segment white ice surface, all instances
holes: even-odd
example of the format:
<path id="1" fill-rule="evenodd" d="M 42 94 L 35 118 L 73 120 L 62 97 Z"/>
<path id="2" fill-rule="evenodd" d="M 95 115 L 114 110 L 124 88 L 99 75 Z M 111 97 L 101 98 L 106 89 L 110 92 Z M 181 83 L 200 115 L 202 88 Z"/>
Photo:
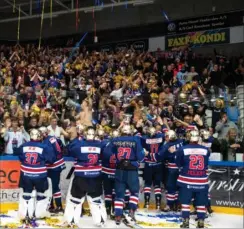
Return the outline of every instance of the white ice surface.
<path id="1" fill-rule="evenodd" d="M 157 225 L 153 226 L 142 225 L 138 224 L 142 228 L 158 228 L 162 227 L 169 228 L 179 228 L 180 224 L 180 214 L 159 213 L 152 211 L 146 212 L 141 210 L 136 214 L 136 219 L 141 222 L 144 222 L 154 224 L 161 224 L 161 226 Z M 210 217 L 205 220 L 207 228 L 243 228 L 244 224 L 244 216 L 240 216 L 236 215 L 213 213 Z M 4 227 L 6 225 L 10 223 L 15 223 L 15 224 L 19 222 L 16 211 L 10 211 L 8 214 L 0 216 L 0 227 Z M 85 216 L 81 218 L 82 225 L 84 225 L 84 228 L 96 228 L 93 223 L 91 217 Z M 39 228 L 55 228 L 46 224 L 44 220 L 40 221 L 37 221 Z M 110 220 L 106 222 L 105 228 L 115 228 L 115 222 Z M 194 219 L 195 217 L 191 215 L 190 228 L 196 228 L 196 223 Z M 58 219 L 62 222 L 62 217 L 50 217 Z M 125 224 L 121 224 L 120 228 L 126 228 Z"/>

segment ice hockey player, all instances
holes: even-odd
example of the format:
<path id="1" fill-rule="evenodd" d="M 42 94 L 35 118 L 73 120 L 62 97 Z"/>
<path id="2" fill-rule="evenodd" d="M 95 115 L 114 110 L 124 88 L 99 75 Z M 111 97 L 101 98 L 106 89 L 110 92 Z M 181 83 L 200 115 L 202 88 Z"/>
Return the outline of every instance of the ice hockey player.
<path id="1" fill-rule="evenodd" d="M 18 211 L 20 219 L 23 220 L 26 227 L 31 226 L 35 226 L 35 218 L 41 218 L 48 217 L 49 213 L 48 211 L 52 196 L 52 185 L 51 181 L 47 176 L 47 171 L 46 164 L 53 164 L 56 158 L 53 150 L 49 148 L 41 142 L 41 135 L 40 131 L 36 129 L 32 129 L 30 132 L 30 141 L 23 144 L 17 149 L 17 153 L 19 157 L 21 163 L 20 186 L 21 189 L 19 203 L 19 209 Z"/>
<path id="2" fill-rule="evenodd" d="M 103 150 L 101 141 L 95 141 L 95 129 L 92 127 L 88 127 L 86 133 L 85 139 L 77 142 L 69 147 L 70 156 L 74 157 L 77 161 L 75 166 L 74 177 L 71 181 L 71 187 L 67 194 L 66 205 L 64 216 L 65 221 L 70 225 L 74 224 L 79 227 L 81 227 L 80 217 L 83 203 L 86 196 L 89 204 L 91 214 L 95 225 L 98 226 L 102 226 L 106 222 L 107 216 L 106 209 L 103 201 L 101 197 L 103 193 L 102 186 L 102 181 L 101 174 L 102 166 L 100 162 L 101 155 Z"/>
<path id="3" fill-rule="evenodd" d="M 102 162 L 103 185 L 104 189 L 105 201 L 105 203 L 107 214 L 112 219 L 114 219 L 114 210 L 115 186 L 115 177 L 116 161 L 115 154 L 112 153 L 111 146 L 111 142 L 109 142 L 105 148 L 103 153 Z M 119 131 L 115 130 L 114 130 L 112 134 L 113 139 L 114 138 L 119 136 Z"/>
<path id="4" fill-rule="evenodd" d="M 123 214 L 124 201 L 125 191 L 127 187 L 131 193 L 129 203 L 129 214 L 126 218 L 124 222 L 129 225 L 134 225 L 136 222 L 134 215 L 138 205 L 139 185 L 139 179 L 138 170 L 139 164 L 144 158 L 146 154 L 141 144 L 141 140 L 136 136 L 132 136 L 133 132 L 130 125 L 124 125 L 121 130 L 121 136 L 113 139 L 111 143 L 112 151 L 116 158 L 115 186 L 115 200 L 114 204 L 115 210 L 116 226 L 120 225 Z"/>
<path id="5" fill-rule="evenodd" d="M 48 129 L 44 126 L 39 128 L 39 130 L 42 134 L 43 142 L 46 146 L 47 145 L 48 149 L 52 148 L 55 153 L 56 159 L 54 163 L 52 164 L 47 165 L 48 173 L 48 177 L 51 179 L 52 183 L 53 201 L 52 199 L 51 205 L 49 211 L 56 214 L 63 213 L 62 200 L 61 191 L 59 186 L 60 184 L 60 178 L 62 170 L 65 169 L 65 163 L 63 157 L 63 155 L 60 144 L 62 144 L 62 142 L 57 139 L 53 136 L 49 136 L 48 133 Z M 53 199 L 55 202 L 56 208 L 54 208 Z"/>
<path id="6" fill-rule="evenodd" d="M 180 188 L 179 195 L 182 206 L 182 214 L 183 222 L 180 228 L 189 228 L 190 205 L 192 197 L 195 196 L 196 205 L 198 222 L 197 228 L 204 228 L 204 222 L 206 210 L 205 207 L 207 203 L 208 199 L 208 187 L 209 189 L 207 171 L 208 167 L 208 163 L 210 152 L 207 148 L 198 144 L 200 136 L 198 131 L 195 130 L 190 132 L 190 143 L 180 148 L 176 153 L 176 165 L 181 168 L 177 183 Z"/>
<path id="7" fill-rule="evenodd" d="M 185 140 L 181 139 L 177 139 L 177 136 L 175 132 L 176 131 L 170 130 L 166 133 L 165 139 L 166 138 L 168 142 L 164 145 L 162 150 L 159 152 L 159 156 L 160 160 L 167 161 L 167 166 L 168 168 L 166 182 L 166 188 L 167 192 L 166 196 L 167 202 L 167 206 L 162 210 L 165 211 L 177 211 L 178 207 L 178 196 L 177 179 L 179 175 L 179 169 L 176 164 L 175 161 L 175 153 L 179 148 L 183 146 Z"/>
<path id="8" fill-rule="evenodd" d="M 212 136 L 210 136 L 210 132 L 207 130 L 204 129 L 200 131 L 201 141 L 199 141 L 199 144 L 204 146 L 208 148 L 210 152 L 220 152 L 219 141 Z M 207 207 L 207 212 L 212 215 L 213 211 L 211 207 L 211 196 L 209 192 L 208 194 L 208 203 L 206 207 Z"/>
<path id="9" fill-rule="evenodd" d="M 163 147 L 164 141 L 164 134 L 161 132 L 157 132 L 155 128 L 154 127 L 150 127 L 149 129 L 148 127 L 148 134 L 142 137 L 142 144 L 144 149 L 149 152 L 150 156 L 145 158 L 144 179 L 145 183 L 144 190 L 144 197 L 145 203 L 144 208 L 148 209 L 150 200 L 151 188 L 152 185 L 154 185 L 154 190 L 156 202 L 156 209 L 160 210 L 161 206 L 161 192 L 162 170 L 162 162 L 160 161 L 156 161 L 154 158 L 153 154 L 158 154 L 159 150 Z"/>

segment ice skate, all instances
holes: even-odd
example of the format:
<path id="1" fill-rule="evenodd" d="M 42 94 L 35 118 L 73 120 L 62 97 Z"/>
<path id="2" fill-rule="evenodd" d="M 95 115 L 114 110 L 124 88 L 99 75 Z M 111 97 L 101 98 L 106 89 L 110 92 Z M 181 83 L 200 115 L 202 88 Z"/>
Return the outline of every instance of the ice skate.
<path id="1" fill-rule="evenodd" d="M 120 226 L 121 222 L 121 216 L 116 216 L 115 219 L 116 227 L 118 228 Z"/>
<path id="2" fill-rule="evenodd" d="M 32 227 L 30 218 L 28 217 L 27 217 L 23 220 L 21 220 L 22 226 L 19 228 L 31 228 Z"/>
<path id="3" fill-rule="evenodd" d="M 54 209 L 53 208 L 52 212 L 49 210 L 51 214 L 51 216 L 55 216 L 60 215 L 60 216 L 64 214 L 64 211 L 62 207 L 58 207 Z"/>
<path id="4" fill-rule="evenodd" d="M 199 221 L 198 219 L 197 228 L 204 228 L 204 220 L 200 219 Z"/>
<path id="5" fill-rule="evenodd" d="M 129 214 L 125 216 L 124 220 L 123 218 L 123 223 L 127 226 L 131 228 L 134 228 L 135 223 L 136 225 L 135 212 L 131 210 Z"/>
<path id="6" fill-rule="evenodd" d="M 166 205 L 166 207 L 161 210 L 164 212 L 169 212 L 174 210 L 173 207 L 174 206 L 170 206 Z"/>
<path id="7" fill-rule="evenodd" d="M 189 218 L 185 218 L 187 219 L 183 219 L 183 221 L 181 225 L 180 224 L 180 228 L 189 228 Z"/>

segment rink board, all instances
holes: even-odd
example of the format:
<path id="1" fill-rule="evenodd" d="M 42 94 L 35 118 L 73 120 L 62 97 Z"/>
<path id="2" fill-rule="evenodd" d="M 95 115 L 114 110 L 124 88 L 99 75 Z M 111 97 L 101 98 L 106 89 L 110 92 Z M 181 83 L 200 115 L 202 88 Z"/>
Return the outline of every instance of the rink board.
<path id="1" fill-rule="evenodd" d="M 243 215 L 244 211 L 243 204 L 244 206 L 244 198 L 243 194 L 244 190 L 244 174 L 243 163 L 231 162 L 212 162 L 209 170 L 210 176 L 209 178 L 210 182 L 210 186 L 211 200 L 213 208 L 215 212 Z M 0 212 L 5 212 L 9 210 L 14 210 L 18 208 L 19 191 L 18 187 L 18 183 L 20 171 L 20 165 L 16 157 L 6 156 L 8 157 L 0 157 Z M 66 169 L 62 171 L 61 178 L 61 190 L 63 201 L 65 199 L 70 181 L 70 171 L 73 166 L 73 162 L 72 158 L 65 158 L 66 164 Z M 140 195 L 140 207 L 143 207 L 143 192 Z M 152 203 L 151 206 L 153 209 L 154 195 L 152 195 L 151 200 Z M 162 206 L 165 202 L 165 196 L 163 195 Z"/>

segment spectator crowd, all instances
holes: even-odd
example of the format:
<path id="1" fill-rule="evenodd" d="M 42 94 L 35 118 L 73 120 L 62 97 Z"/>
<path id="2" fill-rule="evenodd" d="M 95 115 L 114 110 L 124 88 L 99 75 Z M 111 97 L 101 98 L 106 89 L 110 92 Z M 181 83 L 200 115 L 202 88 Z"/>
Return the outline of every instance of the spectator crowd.
<path id="1" fill-rule="evenodd" d="M 215 140 L 215 152 L 220 152 L 225 160 L 236 161 L 235 153 L 244 153 L 243 128 L 235 90 L 237 86 L 243 83 L 244 75 L 244 57 L 235 58 L 213 53 L 212 57 L 197 55 L 188 48 L 181 48 L 169 51 L 141 52 L 132 49 L 120 50 L 109 53 L 87 51 L 85 47 L 77 49 L 72 57 L 69 49 L 61 48 L 41 47 L 39 51 L 34 45 L 17 46 L 9 46 L 1 45 L 0 51 L 0 154 L 5 155 L 13 155 L 16 148 L 29 139 L 29 129 L 44 126 L 48 127 L 50 134 L 62 140 L 64 147 L 71 140 L 77 137 L 77 126 L 80 127 L 80 133 L 85 128 L 93 125 L 103 132 L 105 137 L 109 137 L 112 130 L 120 128 L 126 120 L 134 126 L 135 134 L 143 134 L 149 126 L 154 126 L 159 131 L 175 130 L 179 138 L 186 138 L 188 131 L 195 128 L 208 130 L 210 134 Z"/>

